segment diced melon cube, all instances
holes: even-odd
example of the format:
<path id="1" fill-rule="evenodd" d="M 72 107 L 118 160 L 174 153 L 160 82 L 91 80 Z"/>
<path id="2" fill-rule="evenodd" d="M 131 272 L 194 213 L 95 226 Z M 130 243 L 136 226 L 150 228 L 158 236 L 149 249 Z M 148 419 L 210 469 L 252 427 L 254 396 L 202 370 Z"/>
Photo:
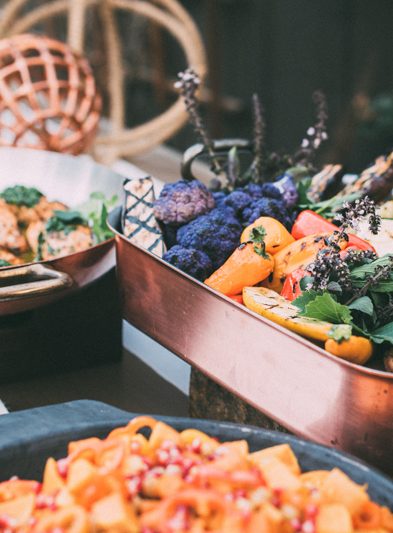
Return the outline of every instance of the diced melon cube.
<path id="1" fill-rule="evenodd" d="M 316 533 L 350 533 L 354 532 L 351 516 L 347 508 L 341 504 L 327 504 L 321 506 L 316 517 L 315 527 Z"/>

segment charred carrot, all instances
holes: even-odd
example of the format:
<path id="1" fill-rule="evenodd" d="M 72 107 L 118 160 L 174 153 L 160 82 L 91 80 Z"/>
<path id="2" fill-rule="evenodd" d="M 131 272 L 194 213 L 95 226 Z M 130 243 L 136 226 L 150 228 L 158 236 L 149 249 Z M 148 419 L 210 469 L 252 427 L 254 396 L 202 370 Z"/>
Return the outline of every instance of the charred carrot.
<path id="1" fill-rule="evenodd" d="M 242 243 L 235 251 L 224 264 L 205 281 L 205 284 L 227 296 L 237 295 L 242 291 L 245 286 L 252 286 L 267 278 L 274 268 L 274 258 L 269 254 L 265 253 L 261 255 L 261 250 L 260 245 L 255 245 L 252 243 Z"/>

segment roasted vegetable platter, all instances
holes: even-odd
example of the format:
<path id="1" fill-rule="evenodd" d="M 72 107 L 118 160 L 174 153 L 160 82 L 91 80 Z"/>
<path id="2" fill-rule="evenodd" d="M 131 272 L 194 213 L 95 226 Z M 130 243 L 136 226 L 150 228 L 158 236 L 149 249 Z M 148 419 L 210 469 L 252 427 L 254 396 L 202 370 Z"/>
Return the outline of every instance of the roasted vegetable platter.
<path id="1" fill-rule="evenodd" d="M 257 314 L 181 271 L 124 236 L 121 227 L 121 208 L 117 208 L 108 217 L 109 226 L 115 232 L 117 260 L 116 266 L 121 314 L 128 322 L 248 402 L 298 435 L 351 453 L 392 474 L 391 451 L 393 436 L 393 375 L 348 362 L 332 355 L 308 340 Z"/>
<path id="2" fill-rule="evenodd" d="M 393 485 L 390 479 L 351 456 L 293 436 L 248 426 L 183 418 L 138 416 L 98 402 L 84 400 L 12 413 L 0 419 L 1 478 L 2 482 L 1 521 L 12 531 L 50 531 L 56 528 L 83 532 L 109 529 L 116 524 L 116 530 L 145 531 L 154 523 L 153 531 L 172 531 L 179 522 L 186 524 L 211 523 L 204 531 L 229 531 L 246 533 L 271 530 L 273 523 L 275 531 L 367 531 L 377 524 L 380 532 L 392 532 Z"/>

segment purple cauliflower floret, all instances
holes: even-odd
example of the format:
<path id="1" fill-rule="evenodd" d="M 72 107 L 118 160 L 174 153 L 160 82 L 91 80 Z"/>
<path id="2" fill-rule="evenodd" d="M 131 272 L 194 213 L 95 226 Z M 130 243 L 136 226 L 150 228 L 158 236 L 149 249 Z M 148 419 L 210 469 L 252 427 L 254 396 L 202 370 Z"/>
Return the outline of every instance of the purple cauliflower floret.
<path id="1" fill-rule="evenodd" d="M 177 235 L 177 240 L 179 244 L 185 248 L 198 250 L 203 252 L 211 259 L 212 263 L 213 271 L 217 270 L 229 257 L 240 243 L 240 237 L 242 233 L 242 227 L 234 216 L 234 210 L 229 207 L 224 208 L 216 208 L 207 215 L 202 216 L 179 229 Z"/>
<path id="2" fill-rule="evenodd" d="M 234 210 L 236 218 L 241 221 L 242 217 L 243 210 L 251 204 L 252 200 L 251 196 L 243 191 L 235 190 L 230 193 L 216 203 L 216 208 L 228 207 L 232 207 Z"/>
<path id="3" fill-rule="evenodd" d="M 296 186 L 293 180 L 293 177 L 289 174 L 285 173 L 276 180 L 273 185 L 280 191 L 282 195 L 282 199 L 286 207 L 291 207 L 295 205 L 298 199 L 298 194 Z"/>
<path id="4" fill-rule="evenodd" d="M 293 224 L 290 213 L 287 210 L 282 202 L 272 198 L 263 197 L 257 200 L 254 200 L 250 206 L 244 210 L 243 215 L 247 225 L 251 224 L 260 217 L 265 216 L 275 218 L 280 222 L 290 231 Z"/>
<path id="5" fill-rule="evenodd" d="M 163 258 L 167 262 L 193 277 L 201 281 L 206 280 L 211 274 L 213 272 L 212 267 L 212 263 L 209 257 L 204 253 L 198 250 L 192 249 L 188 249 L 178 245 L 174 245 L 168 252 L 164 253 Z"/>
<path id="6" fill-rule="evenodd" d="M 196 180 L 189 182 L 180 179 L 178 182 L 165 184 L 161 193 L 154 206 L 154 215 L 156 219 L 165 224 L 174 225 L 179 225 L 186 224 L 200 216 L 209 213 L 214 207 L 214 199 L 212 194 L 204 184 Z"/>
<path id="7" fill-rule="evenodd" d="M 167 249 L 168 250 L 172 248 L 177 242 L 177 233 L 178 229 L 182 226 L 178 225 L 170 225 L 161 223 L 161 228 L 165 245 Z"/>
<path id="8" fill-rule="evenodd" d="M 217 191 L 219 192 L 213 192 L 212 194 L 215 202 L 215 206 L 216 208 L 220 206 L 218 205 L 221 201 L 221 200 L 226 198 L 227 195 L 223 192 L 221 191 Z"/>
<path id="9" fill-rule="evenodd" d="M 243 187 L 243 191 L 249 195 L 250 195 L 252 199 L 257 199 L 262 197 L 263 195 L 261 186 L 254 183 L 249 183 Z"/>
<path id="10" fill-rule="evenodd" d="M 275 199 L 276 200 L 282 200 L 282 193 L 276 185 L 275 183 L 267 182 L 262 185 L 261 188 L 262 193 L 262 197 L 271 198 Z"/>

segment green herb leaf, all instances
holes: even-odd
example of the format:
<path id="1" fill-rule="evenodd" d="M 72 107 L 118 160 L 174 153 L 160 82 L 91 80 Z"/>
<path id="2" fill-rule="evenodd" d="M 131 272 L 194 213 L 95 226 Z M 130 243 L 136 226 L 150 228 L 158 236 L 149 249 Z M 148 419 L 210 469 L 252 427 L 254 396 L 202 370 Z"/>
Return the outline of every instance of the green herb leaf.
<path id="1" fill-rule="evenodd" d="M 374 310 L 374 308 L 372 300 L 367 296 L 363 296 L 355 300 L 350 304 L 348 306 L 349 309 L 357 310 L 370 316 L 373 316 Z"/>
<path id="2" fill-rule="evenodd" d="M 349 324 L 352 318 L 350 311 L 348 307 L 337 302 L 334 296 L 327 292 L 323 292 L 322 294 L 318 294 L 315 299 L 309 302 L 305 307 L 305 311 L 301 313 L 301 316 L 305 316 L 333 323 L 334 324 Z"/>
<path id="3" fill-rule="evenodd" d="M 89 201 L 86 202 L 78 206 L 78 209 L 88 221 L 94 236 L 98 243 L 103 242 L 113 237 L 113 232 L 107 227 L 106 220 L 108 213 L 118 200 L 117 194 L 108 200 L 102 192 L 98 191 L 91 193 Z"/>
<path id="4" fill-rule="evenodd" d="M 307 292 L 307 287 L 312 284 L 314 278 L 308 274 L 301 278 L 299 282 L 299 286 L 302 292 Z"/>
<path id="5" fill-rule="evenodd" d="M 318 295 L 322 295 L 322 292 L 317 292 L 313 290 L 307 291 L 303 290 L 302 295 L 297 297 L 292 303 L 292 304 L 297 307 L 302 311 L 297 315 L 302 316 L 303 316 L 306 311 L 306 306 L 311 302 L 315 300 L 315 299 Z M 303 277 L 300 281 L 299 285 L 300 287 L 301 282 L 304 278 Z"/>
<path id="6" fill-rule="evenodd" d="M 302 206 L 303 209 L 308 209 L 308 206 L 313 204 L 313 202 L 307 195 L 307 191 L 311 184 L 312 179 L 308 178 L 300 181 L 297 183 L 297 187 L 298 197 L 297 204 L 298 206 Z"/>
<path id="7" fill-rule="evenodd" d="M 348 324 L 341 324 L 337 325 L 333 325 L 330 330 L 326 333 L 329 337 L 333 339 L 340 344 L 343 340 L 344 340 L 348 341 L 350 338 L 352 334 L 352 327 Z"/>
<path id="8" fill-rule="evenodd" d="M 385 255 L 369 263 L 364 264 L 360 266 L 353 268 L 350 274 L 351 279 L 353 283 L 364 280 L 366 274 L 373 276 L 375 273 L 375 267 L 380 266 L 384 267 L 392 263 L 390 257 L 393 254 L 385 254 Z"/>
<path id="9" fill-rule="evenodd" d="M 69 210 L 63 211 L 55 210 L 54 213 L 55 217 L 61 221 L 65 224 L 73 224 L 77 225 L 82 224 L 87 224 L 87 220 L 83 218 L 80 212 L 79 211 Z"/>
<path id="10" fill-rule="evenodd" d="M 12 264 L 7 261 L 3 259 L 0 259 L 0 267 L 4 267 L 9 266 Z"/>
<path id="11" fill-rule="evenodd" d="M 17 185 L 17 186 L 5 188 L 0 195 L 7 203 L 12 204 L 19 206 L 24 205 L 29 208 L 35 206 L 43 195 L 40 191 L 34 188 L 30 188 L 23 186 Z"/>
<path id="12" fill-rule="evenodd" d="M 327 290 L 331 293 L 339 295 L 343 294 L 342 293 L 342 289 L 338 282 L 332 281 L 327 284 Z"/>
<path id="13" fill-rule="evenodd" d="M 384 342 L 385 341 L 389 342 L 393 345 L 393 322 L 391 322 L 371 332 L 370 337 L 375 343 L 380 344 Z"/>
<path id="14" fill-rule="evenodd" d="M 261 244 L 268 233 L 266 231 L 262 225 L 259 226 L 255 227 L 250 230 L 250 234 L 249 241 L 255 244 Z"/>

